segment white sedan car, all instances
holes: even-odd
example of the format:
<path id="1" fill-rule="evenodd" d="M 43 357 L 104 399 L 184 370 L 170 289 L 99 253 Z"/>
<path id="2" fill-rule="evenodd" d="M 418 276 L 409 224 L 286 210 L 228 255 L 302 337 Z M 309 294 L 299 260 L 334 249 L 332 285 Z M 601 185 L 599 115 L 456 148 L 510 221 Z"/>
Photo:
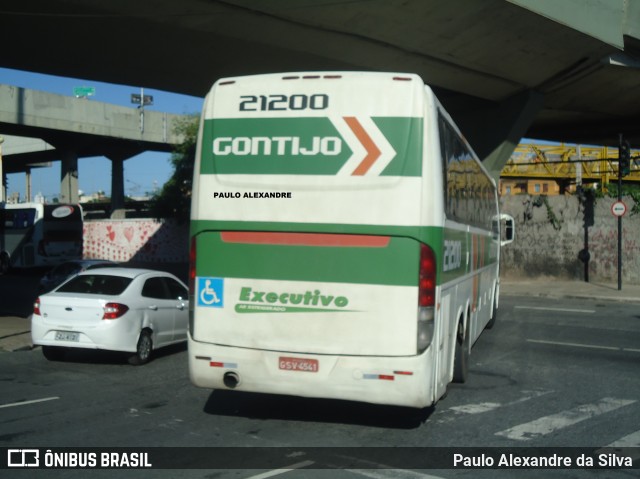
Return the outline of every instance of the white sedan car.
<path id="1" fill-rule="evenodd" d="M 111 267 L 85 271 L 66 282 L 50 293 L 40 296 L 35 302 L 31 325 L 33 345 L 42 345 L 43 355 L 50 360 L 61 360 L 67 348 L 81 348 L 111 350 L 130 353 L 129 362 L 135 365 L 144 364 L 149 360 L 152 350 L 186 340 L 188 324 L 188 289 L 179 279 L 169 273 L 144 269 Z"/>

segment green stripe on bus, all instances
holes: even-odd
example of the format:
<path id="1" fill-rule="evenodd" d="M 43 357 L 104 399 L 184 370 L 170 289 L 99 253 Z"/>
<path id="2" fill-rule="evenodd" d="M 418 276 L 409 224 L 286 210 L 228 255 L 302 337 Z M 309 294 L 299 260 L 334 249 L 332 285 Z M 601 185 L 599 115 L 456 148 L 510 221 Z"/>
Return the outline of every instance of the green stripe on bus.
<path id="1" fill-rule="evenodd" d="M 417 268 L 418 258 L 417 243 L 428 244 L 433 250 L 438 264 L 437 285 L 453 281 L 487 265 L 495 263 L 497 259 L 497 244 L 488 236 L 434 226 L 409 226 L 259 222 L 192 220 L 190 236 L 198 236 L 202 233 L 215 233 L 215 241 L 220 242 L 219 231 L 257 231 L 390 236 L 393 240 L 383 254 L 377 255 L 379 248 L 338 248 L 344 252 L 342 264 L 333 269 L 336 262 L 331 255 L 337 249 L 332 247 L 322 248 L 328 251 L 321 254 L 319 247 L 294 246 L 310 257 L 318 254 L 319 261 L 327 261 L 327 267 L 322 272 L 322 278 L 309 274 L 304 274 L 305 280 L 335 282 L 348 278 L 345 282 L 380 284 L 417 285 L 417 270 L 406 271 L 400 266 L 412 254 Z M 197 266 L 199 275 L 212 275 L 236 277 L 256 277 L 249 266 L 243 267 L 241 272 L 234 270 L 235 262 L 246 252 L 241 248 L 225 249 L 224 255 L 214 253 L 208 238 L 205 244 L 199 244 Z M 261 274 L 271 275 L 268 269 L 279 269 L 280 264 L 269 259 L 275 245 L 253 245 L 233 244 L 247 247 L 255 266 L 268 264 Z M 357 269 L 351 261 L 349 254 L 357 250 L 365 250 L 356 257 Z M 293 257 L 286 256 L 291 269 L 299 269 Z M 474 266 L 473 243 L 475 237 L 479 247 Z M 216 265 L 216 271 L 200 270 L 210 264 Z M 224 271 L 217 272 L 217 263 L 224 263 Z M 309 261 L 307 257 L 296 255 L 297 260 Z M 460 251 L 456 245 L 447 244 L 444 240 L 460 244 Z M 332 271 L 341 271 L 337 275 Z M 406 238 L 408 242 L 399 241 Z"/>
<path id="2" fill-rule="evenodd" d="M 197 236 L 197 275 L 206 276 L 302 281 L 413 286 L 417 285 L 418 269 L 419 243 L 408 238 L 391 238 L 387 247 L 348 247 L 229 243 L 223 242 L 219 232 L 208 232 Z"/>
<path id="3" fill-rule="evenodd" d="M 200 174 L 288 174 L 311 175 L 335 175 L 354 153 L 328 117 L 305 117 L 301 118 L 242 118 L 205 120 L 202 139 Z M 421 172 L 423 118 L 406 117 L 371 118 L 377 128 L 394 150 L 395 156 L 382 172 L 381 176 L 420 176 Z M 370 140 L 375 144 L 375 135 Z"/>

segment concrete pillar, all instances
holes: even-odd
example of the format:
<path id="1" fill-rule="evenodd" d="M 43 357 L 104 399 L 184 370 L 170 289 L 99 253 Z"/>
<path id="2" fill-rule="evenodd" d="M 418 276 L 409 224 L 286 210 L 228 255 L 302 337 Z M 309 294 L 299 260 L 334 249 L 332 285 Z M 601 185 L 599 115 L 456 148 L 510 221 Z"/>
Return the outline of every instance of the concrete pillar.
<path id="1" fill-rule="evenodd" d="M 32 201 L 32 185 L 31 168 L 29 167 L 25 167 L 25 195 L 27 203 Z"/>
<path id="2" fill-rule="evenodd" d="M 112 168 L 111 195 L 111 213 L 110 217 L 113 219 L 121 219 L 125 218 L 125 205 L 124 182 L 124 158 L 120 156 L 113 156 L 108 158 L 111 160 Z"/>
<path id="3" fill-rule="evenodd" d="M 478 156 L 482 160 L 484 165 L 497 182 L 502 169 L 534 120 L 543 105 L 544 96 L 540 93 L 531 90 L 520 93 L 506 99 L 501 103 L 460 112 L 454 119 Z"/>
<path id="4" fill-rule="evenodd" d="M 64 203 L 76 203 L 79 201 L 78 188 L 78 157 L 76 152 L 70 151 L 66 151 L 62 153 L 61 164 L 61 185 L 59 202 Z"/>

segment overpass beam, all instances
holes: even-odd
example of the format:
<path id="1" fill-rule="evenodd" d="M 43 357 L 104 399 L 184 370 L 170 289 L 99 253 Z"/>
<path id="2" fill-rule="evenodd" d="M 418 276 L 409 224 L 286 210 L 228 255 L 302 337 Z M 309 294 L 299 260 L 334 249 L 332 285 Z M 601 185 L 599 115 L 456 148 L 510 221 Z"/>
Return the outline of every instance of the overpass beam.
<path id="1" fill-rule="evenodd" d="M 500 103 L 490 106 L 461 112 L 454 118 L 461 130 L 489 172 L 497 183 L 502 169 L 534 120 L 536 116 L 543 106 L 543 94 L 532 90 L 527 90 L 508 98 Z"/>
<path id="2" fill-rule="evenodd" d="M 62 203 L 76 203 L 79 201 L 78 188 L 78 156 L 76 152 L 68 150 L 63 152 L 61 160 L 61 178 L 60 201 Z"/>

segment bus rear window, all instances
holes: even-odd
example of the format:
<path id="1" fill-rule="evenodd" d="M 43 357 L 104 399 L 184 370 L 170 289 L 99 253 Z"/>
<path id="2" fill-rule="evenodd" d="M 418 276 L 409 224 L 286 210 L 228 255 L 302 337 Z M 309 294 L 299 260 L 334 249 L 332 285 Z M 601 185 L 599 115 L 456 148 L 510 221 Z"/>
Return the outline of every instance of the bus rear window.
<path id="1" fill-rule="evenodd" d="M 4 225 L 6 230 L 13 230 L 30 228 L 34 225 L 36 214 L 36 209 L 26 208 L 24 209 L 8 209 L 4 210 Z"/>

